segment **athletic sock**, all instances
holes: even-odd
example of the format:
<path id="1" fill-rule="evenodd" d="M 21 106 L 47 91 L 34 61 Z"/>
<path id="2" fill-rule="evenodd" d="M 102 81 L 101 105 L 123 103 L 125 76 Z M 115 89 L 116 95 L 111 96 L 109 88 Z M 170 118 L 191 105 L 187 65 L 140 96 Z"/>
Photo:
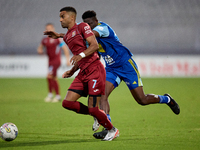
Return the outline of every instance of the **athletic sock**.
<path id="1" fill-rule="evenodd" d="M 108 113 L 107 116 L 107 117 L 111 123 L 111 117 Z"/>
<path id="2" fill-rule="evenodd" d="M 81 103 L 76 101 L 74 102 L 75 101 L 71 101 L 63 100 L 62 105 L 63 107 L 69 110 L 75 111 L 76 113 L 83 114 L 89 114 L 89 112 L 88 107 Z"/>
<path id="3" fill-rule="evenodd" d="M 53 85 L 53 84 L 52 81 L 53 83 L 52 79 L 48 78 L 47 77 L 48 87 L 49 93 L 52 93 Z"/>
<path id="4" fill-rule="evenodd" d="M 158 96 L 160 100 L 159 104 L 160 103 L 169 103 L 170 102 L 170 98 L 167 96 L 158 95 Z"/>
<path id="5" fill-rule="evenodd" d="M 61 94 L 59 92 L 59 85 L 57 80 L 54 80 L 52 79 L 54 89 L 57 95 Z"/>
<path id="6" fill-rule="evenodd" d="M 98 121 L 103 127 L 109 129 L 107 130 L 111 130 L 113 126 L 111 122 L 109 120 L 104 112 L 100 111 L 101 110 L 97 107 L 92 107 L 94 108 L 89 108 L 89 113 L 98 120 Z"/>

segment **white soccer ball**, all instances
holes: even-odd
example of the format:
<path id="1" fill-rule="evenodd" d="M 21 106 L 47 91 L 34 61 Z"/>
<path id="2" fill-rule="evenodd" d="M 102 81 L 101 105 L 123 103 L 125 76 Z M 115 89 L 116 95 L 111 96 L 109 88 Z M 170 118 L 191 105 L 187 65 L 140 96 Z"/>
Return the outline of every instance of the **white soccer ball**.
<path id="1" fill-rule="evenodd" d="M 5 123 L 1 126 L 0 131 L 0 136 L 3 140 L 7 141 L 11 141 L 15 139 L 17 137 L 18 133 L 18 129 L 16 125 L 12 123 Z"/>

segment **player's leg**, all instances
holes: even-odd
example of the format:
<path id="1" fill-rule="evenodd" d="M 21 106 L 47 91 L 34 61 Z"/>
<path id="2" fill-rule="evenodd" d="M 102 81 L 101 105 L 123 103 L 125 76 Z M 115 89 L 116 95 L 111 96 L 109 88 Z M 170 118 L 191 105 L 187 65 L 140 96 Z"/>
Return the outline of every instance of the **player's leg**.
<path id="1" fill-rule="evenodd" d="M 103 112 L 105 111 L 101 111 L 98 106 L 100 100 L 100 96 L 89 96 L 88 102 L 88 106 L 90 115 L 91 115 L 96 118 L 101 125 L 105 128 L 106 128 L 108 132 L 107 133 L 102 140 L 109 141 L 110 141 L 119 136 L 119 130 L 114 127 L 107 117 L 107 115 Z"/>
<path id="2" fill-rule="evenodd" d="M 53 78 L 53 82 L 54 90 L 56 94 L 53 100 L 51 101 L 54 102 L 60 102 L 61 100 L 60 92 L 58 78 L 55 76 L 53 76 L 52 80 Z"/>
<path id="3" fill-rule="evenodd" d="M 114 84 L 108 81 L 106 81 L 105 91 L 105 95 L 103 95 L 101 96 L 100 105 L 100 109 L 104 111 L 107 115 L 108 113 L 109 115 L 110 109 L 108 98 L 110 94 L 115 88 L 115 86 L 113 85 Z M 109 119 L 111 122 L 110 116 Z"/>
<path id="4" fill-rule="evenodd" d="M 110 111 L 110 107 L 108 99 L 108 97 L 110 94 L 115 88 L 115 86 L 113 85 L 114 84 L 108 81 L 106 81 L 105 91 L 105 95 L 103 95 L 101 96 L 100 105 L 100 109 L 104 111 L 106 113 L 107 117 L 111 123 L 111 118 L 109 113 Z M 97 132 L 93 134 L 94 137 L 98 139 L 102 139 L 105 138 L 105 137 L 108 132 L 108 131 L 105 127 L 101 132 Z M 97 131 L 99 127 L 98 121 L 96 120 L 95 119 L 93 126 L 93 131 Z"/>
<path id="5" fill-rule="evenodd" d="M 111 120 L 111 118 L 109 113 L 110 111 L 110 107 L 108 99 L 108 97 L 112 91 L 113 91 L 115 87 L 111 82 L 107 81 L 106 82 L 105 91 L 105 95 L 103 95 L 101 96 L 100 105 L 100 109 L 105 112 L 110 122 Z M 100 125 L 97 120 L 98 119 L 94 118 L 94 122 L 92 128 L 94 132 L 95 132 L 99 129 Z M 103 131 L 104 134 L 103 135 L 98 133 L 93 135 L 96 137 L 101 138 L 106 135 L 106 131 Z"/>
<path id="6" fill-rule="evenodd" d="M 105 91 L 105 95 L 102 95 L 100 102 L 100 109 L 101 109 L 106 113 L 109 120 L 111 121 L 111 118 L 109 112 L 110 114 L 110 107 L 109 103 L 108 98 L 111 93 L 121 82 L 121 80 L 117 74 L 113 69 L 106 69 L 106 82 Z"/>
<path id="7" fill-rule="evenodd" d="M 100 124 L 109 129 L 113 128 L 112 127 L 112 124 L 111 123 L 107 117 L 104 111 L 101 111 L 98 106 L 99 103 L 101 98 L 101 95 L 97 95 L 99 96 L 89 96 L 88 101 L 88 106 L 90 114 L 97 119 Z"/>
<path id="8" fill-rule="evenodd" d="M 80 75 L 78 75 L 71 84 L 69 88 L 65 98 L 62 103 L 62 106 L 66 109 L 74 111 L 77 113 L 82 114 L 89 114 L 88 107 L 85 105 L 77 101 L 81 96 L 87 97 L 87 93 L 84 93 L 84 86 L 80 79 L 77 77 Z"/>
<path id="9" fill-rule="evenodd" d="M 112 140 L 119 136 L 119 132 L 112 124 L 107 117 L 107 116 L 104 111 L 101 111 L 98 106 L 101 97 L 97 97 L 105 94 L 105 87 L 106 75 L 104 67 L 101 62 L 99 65 L 95 65 L 90 71 L 94 72 L 91 74 L 89 78 L 90 80 L 88 83 L 88 90 L 90 97 L 89 95 L 88 105 L 90 114 L 98 120 L 98 121 L 103 127 L 108 129 L 108 132 L 103 140 L 107 140 L 105 141 Z"/>
<path id="10" fill-rule="evenodd" d="M 53 86 L 53 87 L 55 91 L 56 95 L 52 101 L 53 102 L 57 102 L 61 101 L 61 99 L 59 85 L 57 77 L 57 71 L 60 65 L 61 64 L 56 64 L 58 65 L 54 65 L 52 72 Z"/>
<path id="11" fill-rule="evenodd" d="M 135 88 L 131 90 L 130 90 L 132 95 L 137 102 L 138 104 L 142 105 L 146 105 L 155 103 L 159 103 L 160 101 L 160 99 L 158 95 L 150 94 L 144 94 L 143 88 L 144 87 L 140 86 L 136 88 Z M 166 102 L 164 103 L 168 103 L 169 99 L 168 97 L 164 96 L 163 97 L 163 103 Z"/>
<path id="12" fill-rule="evenodd" d="M 110 112 L 110 108 L 109 104 L 108 97 L 110 94 L 114 89 L 116 87 L 120 84 L 121 81 L 119 77 L 115 74 L 113 69 L 107 68 L 106 69 L 106 76 L 105 91 L 105 95 L 103 95 L 101 96 L 100 105 L 100 109 L 104 111 L 106 114 L 109 120 L 111 121 L 111 117 L 109 113 Z M 97 118 L 94 118 L 94 122 L 92 128 L 94 132 L 95 130 L 95 132 L 99 129 L 100 125 L 96 119 Z M 105 135 L 106 131 L 102 130 L 104 131 L 99 133 L 95 133 L 94 136 L 100 138 L 104 136 Z M 103 132 L 104 134 L 102 134 Z"/>
<path id="13" fill-rule="evenodd" d="M 171 108 L 174 113 L 178 115 L 180 113 L 180 109 L 178 104 L 175 101 L 169 94 L 161 95 L 148 94 L 144 94 L 143 87 L 141 86 L 131 90 L 131 92 L 134 98 L 138 103 L 138 104 L 143 105 L 145 105 L 157 103 L 165 103 Z"/>
<path id="14" fill-rule="evenodd" d="M 53 90 L 53 83 L 52 74 L 53 66 L 49 66 L 48 71 L 47 77 L 48 89 L 48 94 L 46 98 L 43 100 L 46 102 L 51 102 L 53 98 L 53 92 L 52 94 Z"/>
<path id="15" fill-rule="evenodd" d="M 78 91 L 74 91 L 72 90 L 71 92 L 69 89 L 65 98 L 62 103 L 62 106 L 66 109 L 76 112 L 76 113 L 88 115 L 89 113 L 88 107 L 85 105 L 77 101 L 81 96 L 82 95 L 78 94 Z"/>
<path id="16" fill-rule="evenodd" d="M 178 104 L 168 95 L 161 95 L 149 94 L 145 94 L 143 90 L 143 86 L 138 68 L 134 60 L 130 59 L 126 65 L 124 65 L 125 70 L 129 71 L 131 73 L 126 73 L 125 77 L 124 75 L 123 78 L 123 79 L 126 83 L 130 90 L 132 95 L 137 102 L 141 105 L 145 105 L 157 103 L 163 103 L 168 104 L 175 114 L 179 114 L 180 112 L 180 110 Z"/>
<path id="17" fill-rule="evenodd" d="M 112 91 L 119 85 L 121 81 L 119 77 L 114 73 L 112 69 L 106 69 L 106 82 L 105 91 L 105 95 L 102 95 L 100 102 L 100 109 L 104 111 L 106 114 L 108 119 L 111 121 L 111 118 L 109 112 L 110 114 L 110 107 L 109 103 L 108 98 Z M 108 131 L 105 127 L 101 132 L 97 132 L 93 134 L 94 137 L 98 139 L 104 139 L 108 132 Z M 94 127 L 98 127 L 98 122 L 94 122 L 93 127 L 94 129 Z"/>

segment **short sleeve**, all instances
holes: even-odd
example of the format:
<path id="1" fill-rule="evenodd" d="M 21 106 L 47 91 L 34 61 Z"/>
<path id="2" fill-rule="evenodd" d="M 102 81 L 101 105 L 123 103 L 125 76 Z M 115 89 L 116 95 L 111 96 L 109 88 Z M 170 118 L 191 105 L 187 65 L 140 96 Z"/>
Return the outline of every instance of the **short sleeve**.
<path id="1" fill-rule="evenodd" d="M 87 23 L 83 23 L 83 22 L 79 24 L 79 29 L 81 32 L 81 33 L 85 39 L 88 37 L 93 36 L 91 35 L 95 35 L 94 34 L 91 29 L 89 25 Z"/>
<path id="2" fill-rule="evenodd" d="M 61 39 L 63 38 L 60 38 L 58 39 L 59 43 L 59 47 L 63 47 L 65 44 L 65 42 Z"/>
<path id="3" fill-rule="evenodd" d="M 93 30 L 98 32 L 101 38 L 102 37 L 108 37 L 109 35 L 109 31 L 107 26 L 103 26 L 99 25 L 100 26 L 96 26 Z"/>
<path id="4" fill-rule="evenodd" d="M 60 43 L 59 46 L 59 47 L 63 47 L 65 45 L 64 41 Z"/>
<path id="5" fill-rule="evenodd" d="M 44 45 L 45 45 L 45 41 L 46 42 L 44 37 L 41 41 L 41 44 Z"/>

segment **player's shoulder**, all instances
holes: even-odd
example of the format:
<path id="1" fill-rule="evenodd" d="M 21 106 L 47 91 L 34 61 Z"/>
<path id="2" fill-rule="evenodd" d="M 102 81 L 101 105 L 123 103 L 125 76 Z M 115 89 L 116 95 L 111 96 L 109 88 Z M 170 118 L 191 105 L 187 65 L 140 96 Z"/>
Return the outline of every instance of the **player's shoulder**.
<path id="1" fill-rule="evenodd" d="M 104 27 L 108 27 L 109 25 L 107 23 L 100 21 L 99 21 L 97 26 Z"/>
<path id="2" fill-rule="evenodd" d="M 102 34 L 105 34 L 106 32 L 106 36 L 108 34 L 109 36 L 109 26 L 105 23 L 100 21 L 99 23 L 98 21 L 98 25 L 92 30 L 94 30 Z M 102 36 L 101 34 L 100 36 Z"/>
<path id="3" fill-rule="evenodd" d="M 44 36 L 41 41 L 43 43 L 47 43 L 48 41 L 48 37 L 46 36 Z"/>
<path id="4" fill-rule="evenodd" d="M 79 27 L 84 27 L 82 28 L 86 27 L 90 27 L 89 26 L 88 24 L 84 22 L 79 22 L 81 23 L 77 23 L 78 28 Z"/>
<path id="5" fill-rule="evenodd" d="M 93 33 L 90 27 L 87 23 L 82 22 L 76 25 L 78 25 L 78 30 L 84 34 L 91 35 L 89 34 L 93 34 Z"/>
<path id="6" fill-rule="evenodd" d="M 105 29 L 106 28 L 107 29 L 109 25 L 103 22 L 98 22 L 98 25 L 94 28 L 101 30 Z"/>

